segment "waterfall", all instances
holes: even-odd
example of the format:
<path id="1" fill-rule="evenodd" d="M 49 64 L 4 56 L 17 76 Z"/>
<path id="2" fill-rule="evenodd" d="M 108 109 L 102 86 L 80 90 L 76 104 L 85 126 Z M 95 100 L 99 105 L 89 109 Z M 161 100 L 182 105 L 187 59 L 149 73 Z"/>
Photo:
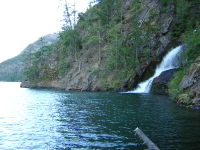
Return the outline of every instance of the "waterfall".
<path id="1" fill-rule="evenodd" d="M 183 46 L 179 46 L 173 49 L 169 52 L 168 53 L 163 59 L 161 63 L 156 67 L 156 71 L 155 71 L 154 75 L 147 80 L 138 84 L 137 88 L 132 91 L 127 92 L 129 93 L 149 93 L 152 85 L 153 79 L 157 77 L 164 71 L 171 69 L 178 68 L 180 64 L 179 65 L 180 61 L 178 60 L 179 56 L 178 58 L 180 52 L 183 48 Z"/>

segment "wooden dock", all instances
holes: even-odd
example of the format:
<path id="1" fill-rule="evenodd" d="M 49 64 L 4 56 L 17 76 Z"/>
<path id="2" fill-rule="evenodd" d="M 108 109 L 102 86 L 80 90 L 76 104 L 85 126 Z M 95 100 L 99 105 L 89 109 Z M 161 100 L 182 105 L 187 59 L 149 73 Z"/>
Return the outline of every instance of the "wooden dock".
<path id="1" fill-rule="evenodd" d="M 141 131 L 138 127 L 134 130 L 136 134 L 137 135 L 143 140 L 144 144 L 146 144 L 148 148 L 147 150 L 160 150 L 148 137 L 144 134 L 142 130 Z"/>

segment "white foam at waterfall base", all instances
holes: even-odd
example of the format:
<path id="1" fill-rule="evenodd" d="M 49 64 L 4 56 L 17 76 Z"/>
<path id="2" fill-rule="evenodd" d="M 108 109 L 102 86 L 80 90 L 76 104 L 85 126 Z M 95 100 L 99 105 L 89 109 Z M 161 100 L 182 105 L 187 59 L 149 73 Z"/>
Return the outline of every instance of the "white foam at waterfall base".
<path id="1" fill-rule="evenodd" d="M 180 53 L 181 49 L 182 51 L 183 46 L 179 46 L 173 49 L 163 58 L 162 62 L 158 65 L 154 74 L 154 75 L 147 80 L 138 84 L 137 88 L 131 91 L 126 92 L 128 93 L 149 93 L 152 85 L 153 79 L 157 77 L 164 71 L 171 69 L 178 68 L 179 66 L 179 57 L 178 57 Z"/>

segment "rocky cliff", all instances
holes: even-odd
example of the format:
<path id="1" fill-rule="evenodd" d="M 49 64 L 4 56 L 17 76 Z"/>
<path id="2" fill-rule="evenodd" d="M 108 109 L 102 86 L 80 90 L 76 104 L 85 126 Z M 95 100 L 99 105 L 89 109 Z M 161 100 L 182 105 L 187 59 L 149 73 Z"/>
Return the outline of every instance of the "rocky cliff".
<path id="1" fill-rule="evenodd" d="M 172 69 L 164 71 L 160 74 L 160 75 L 153 80 L 151 89 L 151 93 L 155 94 L 164 95 L 168 95 L 168 85 L 167 85 L 170 80 L 172 79 L 173 75 L 177 70 L 178 69 Z"/>
<path id="2" fill-rule="evenodd" d="M 193 62 L 186 73 L 186 74 L 181 81 L 180 86 L 181 91 L 182 89 L 182 93 L 179 94 L 176 99 L 179 104 L 183 105 L 187 105 L 187 107 L 196 109 L 200 109 L 200 57 L 198 57 L 195 62 Z"/>
<path id="3" fill-rule="evenodd" d="M 134 88 L 140 82 L 150 77 L 153 73 L 157 64 L 161 61 L 162 57 L 172 48 L 180 44 L 187 43 L 187 36 L 188 32 L 197 29 L 199 25 L 199 6 L 198 0 L 187 1 L 189 0 L 168 0 L 170 1 L 162 0 L 103 0 L 89 9 L 86 13 L 80 14 L 78 23 L 72 27 L 68 24 L 60 34 L 60 40 L 48 49 L 44 49 L 31 56 L 24 62 L 27 66 L 25 69 L 26 78 L 21 85 L 22 87 L 47 88 L 55 88 L 67 90 L 90 91 L 102 91 L 115 90 L 125 91 Z M 180 93 L 171 91 L 176 91 L 173 87 L 174 82 L 169 85 L 168 80 L 164 83 L 170 93 L 175 93 L 173 98 L 177 98 Z M 192 55 L 190 50 L 183 57 Z M 193 77 L 184 77 L 183 81 Z M 177 73 L 171 80 L 175 80 Z M 165 94 L 169 92 L 165 90 Z M 186 24 L 185 20 L 189 21 Z M 196 54 L 197 50 L 194 53 Z"/>
<path id="4" fill-rule="evenodd" d="M 85 42 L 84 40 L 91 37 L 98 38 L 93 35 L 89 35 L 91 31 L 86 30 L 86 28 L 97 28 L 99 22 L 94 21 L 82 29 L 78 26 L 83 22 L 79 21 L 76 29 L 80 34 L 82 42 L 82 48 L 78 54 L 77 59 L 72 59 L 73 55 L 66 55 L 65 60 L 67 63 L 67 70 L 62 76 L 58 76 L 49 80 L 41 80 L 45 75 L 40 72 L 40 74 L 37 79 L 39 80 L 35 82 L 29 81 L 23 82 L 21 86 L 42 87 L 54 87 L 69 90 L 91 91 L 104 90 L 116 90 L 121 86 L 120 90 L 126 90 L 132 88 L 137 85 L 137 83 L 151 75 L 156 65 L 161 59 L 164 54 L 175 44 L 170 38 L 169 32 L 175 15 L 174 12 L 174 5 L 170 3 L 166 5 L 164 10 L 159 0 L 145 0 L 141 1 L 128 0 L 120 2 L 120 18 L 115 18 L 115 11 L 113 11 L 113 16 L 108 22 L 107 29 L 103 29 L 100 34 L 101 38 L 105 38 L 98 41 L 93 40 Z M 52 62 L 44 59 L 40 61 L 52 71 L 51 65 L 59 67 L 59 59 L 61 59 L 58 53 L 62 50 L 56 50 L 52 56 L 55 60 L 56 56 L 58 60 Z M 110 47 L 114 44 L 128 48 L 127 52 L 123 52 L 124 57 L 116 55 L 112 53 L 121 53 L 114 49 L 110 51 Z M 98 4 L 93 8 L 84 14 L 84 21 L 90 17 L 91 21 L 94 17 L 94 12 L 91 14 L 92 9 L 102 9 L 103 2 Z M 113 55 L 118 60 L 110 60 L 109 55 Z M 119 59 L 125 59 L 122 65 L 118 63 Z M 111 33 L 114 32 L 118 32 L 115 28 L 120 31 L 120 33 Z M 122 75 L 125 77 L 120 77 L 122 72 L 126 72 Z M 112 24 L 117 27 L 114 27 L 108 25 L 114 23 Z M 131 61 L 135 61 L 129 66 L 130 61 Z M 114 42 L 120 40 L 118 44 Z M 120 20 L 113 23 L 114 20 Z M 118 4 L 114 3 L 113 7 Z M 128 76 L 126 75 L 129 70 Z M 100 51 L 98 50 L 100 45 Z M 124 54 L 128 52 L 130 54 Z M 37 65 L 41 67 L 41 64 Z M 106 70 L 108 66 L 109 70 Z M 91 42 L 91 44 L 87 43 Z M 120 37 L 113 37 L 118 36 Z M 110 64 L 115 63 L 117 64 Z"/>

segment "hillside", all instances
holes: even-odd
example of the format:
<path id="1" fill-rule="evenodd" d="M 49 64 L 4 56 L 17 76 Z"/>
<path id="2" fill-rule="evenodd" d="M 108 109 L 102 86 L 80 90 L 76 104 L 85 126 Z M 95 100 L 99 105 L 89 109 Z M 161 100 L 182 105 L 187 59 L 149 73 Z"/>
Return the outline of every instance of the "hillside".
<path id="1" fill-rule="evenodd" d="M 136 74 L 139 79 L 127 87 L 128 88 L 134 87 L 141 80 L 148 77 L 150 73 L 148 75 L 145 69 L 149 67 L 154 68 L 157 63 L 172 45 L 169 39 L 169 30 L 172 23 L 173 15 L 171 4 L 165 7 L 169 8 L 167 12 L 161 12 L 160 4 L 156 1 L 144 1 L 144 4 L 134 0 L 119 1 L 103 1 L 91 8 L 84 14 L 79 15 L 79 21 L 73 30 L 67 28 L 67 29 L 60 33 L 61 40 L 57 43 L 58 49 L 51 52 L 50 56 L 41 58 L 37 65 L 39 68 L 39 74 L 35 75 L 35 80 L 37 85 L 48 86 L 52 84 L 63 89 L 80 90 L 110 90 L 117 89 L 122 83 L 130 78 L 134 72 L 135 68 L 138 68 Z M 50 73 L 43 74 L 41 67 L 51 70 L 56 73 L 56 78 L 49 79 L 46 75 Z M 57 61 L 50 61 L 49 58 L 55 59 Z M 50 64 L 56 66 L 53 68 L 49 67 Z M 43 78 L 47 78 L 43 84 Z"/>
<path id="2" fill-rule="evenodd" d="M 23 71 L 25 64 L 23 63 L 27 56 L 31 54 L 41 50 L 42 47 L 47 46 L 52 44 L 58 40 L 58 35 L 56 34 L 52 34 L 42 37 L 35 42 L 27 46 L 19 55 L 15 57 L 5 61 L 1 63 L 0 64 L 0 81 L 22 81 L 24 78 Z"/>
<path id="3" fill-rule="evenodd" d="M 25 72 L 26 76 L 26 80 L 22 83 L 22 87 L 30 87 L 55 88 L 67 90 L 90 91 L 117 91 L 115 90 L 126 91 L 132 89 L 140 82 L 150 77 L 153 73 L 157 64 L 161 61 L 163 57 L 170 49 L 179 45 L 186 44 L 187 48 L 183 55 L 183 64 L 191 64 L 192 61 L 196 60 L 199 55 L 199 28 L 200 13 L 199 12 L 199 0 L 174 0 L 122 0 L 101 0 L 99 3 L 92 7 L 84 14 L 79 14 L 79 22 L 73 27 L 67 24 L 63 32 L 60 33 L 60 39 L 57 43 L 53 45 L 47 50 L 36 52 L 25 61 L 26 65 Z M 184 67 L 180 69 L 174 76 L 168 85 L 167 93 L 175 99 L 191 90 L 181 88 L 180 83 L 184 75 L 188 74 L 188 69 Z M 187 103 L 182 100 L 178 100 L 181 104 L 188 105 L 193 105 L 193 99 L 199 98 L 198 88 L 197 87 L 192 97 L 187 99 Z M 187 86 L 187 89 L 193 86 Z M 194 104 L 198 103 L 198 99 Z M 177 82 L 176 78 L 180 79 Z"/>
<path id="4" fill-rule="evenodd" d="M 1 63 L 0 64 L 0 81 L 18 81 L 22 80 L 23 76 L 22 78 L 22 68 L 23 62 L 22 64 L 22 59 L 21 55 L 20 55 L 5 61 Z"/>

